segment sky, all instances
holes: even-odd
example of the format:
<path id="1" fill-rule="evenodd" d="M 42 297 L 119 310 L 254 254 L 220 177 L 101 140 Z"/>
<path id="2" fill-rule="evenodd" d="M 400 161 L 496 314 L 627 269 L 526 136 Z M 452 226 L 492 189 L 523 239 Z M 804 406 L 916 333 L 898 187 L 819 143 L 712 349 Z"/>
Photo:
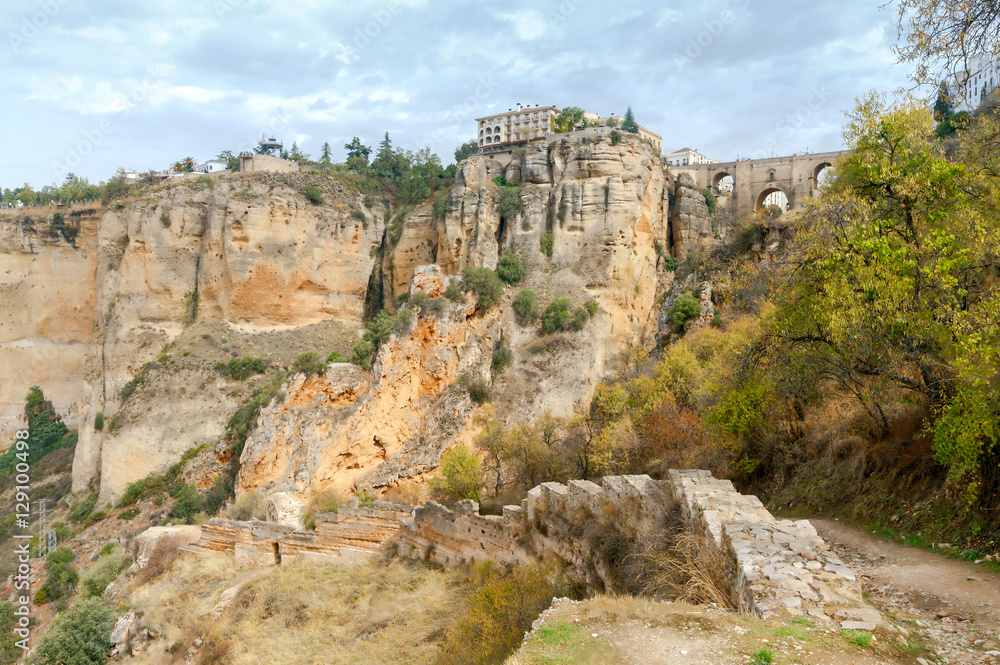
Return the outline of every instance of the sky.
<path id="1" fill-rule="evenodd" d="M 330 142 L 335 159 L 342 160 L 353 135 L 375 147 L 387 131 L 395 145 L 412 150 L 429 147 L 447 164 L 454 161 L 454 147 L 476 136 L 475 118 L 523 105 L 579 106 L 602 115 L 621 114 L 631 105 L 639 123 L 663 136 L 664 150 L 691 147 L 718 161 L 840 149 L 844 114 L 859 96 L 872 89 L 891 91 L 907 84 L 908 66 L 895 64 L 896 13 L 884 0 L 847 0 L 807 3 L 796 0 L 641 1 L 539 0 L 492 2 L 443 0 L 4 0 L 0 5 L 0 78 L 3 82 L 0 122 L 7 131 L 0 152 L 0 187 L 52 184 L 71 172 L 97 182 L 118 170 L 162 170 L 188 155 L 202 162 L 224 150 L 250 150 L 265 133 L 318 158 L 322 143 Z"/>

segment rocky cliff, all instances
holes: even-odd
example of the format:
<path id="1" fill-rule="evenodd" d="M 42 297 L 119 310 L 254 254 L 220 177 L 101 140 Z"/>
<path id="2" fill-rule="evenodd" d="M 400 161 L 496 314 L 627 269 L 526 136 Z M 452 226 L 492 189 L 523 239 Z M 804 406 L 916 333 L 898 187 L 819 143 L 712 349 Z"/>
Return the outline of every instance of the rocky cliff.
<path id="1" fill-rule="evenodd" d="M 373 266 L 372 249 L 382 241 L 384 212 L 366 208 L 361 196 L 332 181 L 324 181 L 326 203 L 311 204 L 302 193 L 306 177 L 289 174 L 250 174 L 214 181 L 207 178 L 184 184 L 164 186 L 109 209 L 101 221 L 95 292 L 95 329 L 88 357 L 81 402 L 84 423 L 90 424 L 100 412 L 110 425 L 100 432 L 82 426 L 74 464 L 74 490 L 80 490 L 99 473 L 102 499 L 118 496 L 127 483 L 172 464 L 185 449 L 217 440 L 236 405 L 232 388 L 210 370 L 215 361 L 256 349 L 261 356 L 281 357 L 282 337 L 319 329 L 333 321 L 355 330 L 361 319 L 369 275 Z"/>
<path id="2" fill-rule="evenodd" d="M 365 487 L 381 490 L 432 471 L 445 448 L 474 440 L 480 410 L 455 383 L 463 374 L 492 384 L 495 416 L 506 422 L 581 413 L 623 346 L 650 340 L 657 330 L 657 297 L 672 281 L 663 256 L 701 238 L 707 212 L 686 187 L 678 187 L 649 145 L 627 134 L 618 145 L 598 137 L 566 138 L 499 157 L 476 155 L 463 162 L 449 191 L 420 204 L 394 224 L 384 203 L 334 177 L 299 174 L 241 174 L 158 185 L 112 205 L 99 222 L 84 220 L 74 244 L 56 239 L 25 251 L 25 230 L 7 224 L 3 238 L 7 285 L 2 308 L 4 372 L 26 363 L 64 413 L 79 396 L 80 437 L 74 462 L 74 491 L 100 478 L 100 501 L 115 499 L 131 481 L 165 470 L 189 449 L 204 444 L 215 450 L 227 420 L 257 385 L 225 378 L 212 367 L 233 357 L 259 356 L 275 367 L 286 367 L 302 351 L 350 353 L 364 323 L 362 314 L 382 303 L 391 311 L 398 295 L 409 293 L 435 298 L 468 266 L 495 268 L 505 251 L 517 253 L 526 269 L 522 283 L 506 288 L 498 308 L 477 313 L 472 295 L 463 304 L 443 300 L 416 318 L 410 329 L 383 344 L 371 373 L 350 365 L 332 365 L 323 377 L 295 378 L 279 400 L 267 406 L 243 451 L 237 490 L 285 494 L 299 502 L 315 489 Z M 537 325 L 518 324 L 510 304 L 521 288 L 535 291 L 538 311 L 560 298 L 577 307 L 593 300 L 597 311 L 581 329 L 542 335 Z M 500 342 L 514 353 L 511 366 L 500 375 L 492 370 L 494 345 Z M 4 392 L 8 417 L 18 409 L 28 384 Z M 321 188 L 324 202 L 312 202 L 303 194 L 307 183 Z M 40 300 L 45 305 L 25 318 L 26 304 Z M 39 363 L 38 347 L 60 349 Z"/>
<path id="3" fill-rule="evenodd" d="M 0 217 L 0 377 L 0 436 L 5 446 L 13 438 L 8 435 L 22 424 L 24 398 L 31 384 L 41 385 L 59 413 L 72 428 L 77 422 L 77 404 L 83 384 L 84 366 L 93 325 L 94 275 L 97 262 L 97 240 L 100 211 L 99 206 L 79 206 L 71 209 L 59 208 L 10 211 Z"/>
<path id="4" fill-rule="evenodd" d="M 445 448 L 474 439 L 476 409 L 463 391 L 449 387 L 463 371 L 491 382 L 495 393 L 494 415 L 507 422 L 529 420 L 542 415 L 573 416 L 586 410 L 595 385 L 612 370 L 611 362 L 624 345 L 649 339 L 657 330 L 657 294 L 670 283 L 659 254 L 673 243 L 668 206 L 674 184 L 649 146 L 630 136 L 615 146 L 606 139 L 566 139 L 516 152 L 509 160 L 476 155 L 463 162 L 443 207 L 426 202 L 407 215 L 398 229 L 389 229 L 380 278 L 385 301 L 427 290 L 429 296 L 440 295 L 446 284 L 427 275 L 459 276 L 466 266 L 495 268 L 505 250 L 517 254 L 526 268 L 523 282 L 506 290 L 501 306 L 485 317 L 474 316 L 470 305 L 449 305 L 444 315 L 421 315 L 410 331 L 394 338 L 381 350 L 372 376 L 350 365 L 333 365 L 323 377 L 294 380 L 284 401 L 265 410 L 243 454 L 238 491 L 280 492 L 293 507 L 317 489 L 362 487 L 378 490 L 434 469 Z M 537 325 L 519 325 L 509 305 L 520 289 L 534 290 L 539 311 L 555 299 L 567 299 L 576 306 L 595 300 L 598 312 L 581 330 L 542 335 Z M 513 365 L 502 374 L 493 373 L 490 362 L 493 345 L 500 340 L 513 351 Z M 502 197 L 516 191 L 520 209 L 500 211 Z M 699 223 L 695 209 L 678 223 Z"/>

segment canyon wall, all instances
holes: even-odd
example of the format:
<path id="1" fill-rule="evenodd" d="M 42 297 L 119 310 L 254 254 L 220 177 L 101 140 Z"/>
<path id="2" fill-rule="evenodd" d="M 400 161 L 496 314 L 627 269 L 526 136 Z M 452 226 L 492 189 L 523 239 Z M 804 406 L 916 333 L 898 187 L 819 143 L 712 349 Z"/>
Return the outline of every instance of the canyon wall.
<path id="1" fill-rule="evenodd" d="M 236 396 L 210 367 L 247 346 L 263 347 L 261 355 L 288 362 L 290 358 L 276 358 L 267 350 L 280 345 L 274 334 L 293 333 L 327 321 L 338 321 L 354 329 L 360 325 L 369 275 L 375 263 L 371 251 L 382 241 L 384 211 L 366 209 L 361 196 L 332 181 L 322 181 L 326 203 L 311 204 L 301 192 L 309 178 L 293 174 L 255 174 L 163 186 L 113 206 L 101 220 L 96 274 L 94 338 L 89 351 L 81 402 L 84 423 L 91 423 L 99 412 L 110 425 L 101 431 L 82 426 L 74 464 L 74 489 L 80 491 L 99 473 L 101 500 L 119 495 L 127 483 L 171 465 L 188 448 L 218 440 L 226 420 L 236 407 Z M 196 347 L 197 338 L 222 339 L 222 347 L 204 350 Z M 192 348 L 179 357 L 169 351 L 184 341 Z"/>
<path id="2" fill-rule="evenodd" d="M 84 366 L 92 334 L 94 305 L 94 275 L 97 262 L 98 223 L 101 211 L 97 205 L 71 208 L 31 209 L 5 212 L 0 218 L 0 378 L 0 445 L 3 449 L 12 439 L 12 431 L 23 426 L 24 400 L 29 388 L 36 384 L 44 387 L 45 395 L 71 428 L 78 422 L 77 406 L 84 379 Z"/>

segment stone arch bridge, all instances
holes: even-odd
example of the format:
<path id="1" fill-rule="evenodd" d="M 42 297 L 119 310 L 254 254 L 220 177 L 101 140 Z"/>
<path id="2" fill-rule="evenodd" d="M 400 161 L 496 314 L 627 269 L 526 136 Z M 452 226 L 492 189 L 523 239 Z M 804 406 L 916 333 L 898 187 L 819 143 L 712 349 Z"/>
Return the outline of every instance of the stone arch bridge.
<path id="1" fill-rule="evenodd" d="M 828 152 L 709 164 L 698 164 L 675 168 L 676 172 L 687 172 L 694 178 L 698 188 L 711 188 L 716 195 L 726 196 L 724 179 L 728 176 L 733 178 L 731 195 L 737 212 L 760 210 L 765 199 L 774 192 L 783 192 L 787 198 L 790 209 L 798 207 L 808 198 L 818 198 L 818 183 L 821 173 L 825 168 L 836 165 L 838 159 L 848 153 L 844 151 Z"/>

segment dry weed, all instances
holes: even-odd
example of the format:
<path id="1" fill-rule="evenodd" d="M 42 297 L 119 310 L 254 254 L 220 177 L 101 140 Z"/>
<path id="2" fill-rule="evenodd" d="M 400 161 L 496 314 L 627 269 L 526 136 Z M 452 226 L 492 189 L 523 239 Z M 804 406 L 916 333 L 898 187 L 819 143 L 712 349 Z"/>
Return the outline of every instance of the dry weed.
<path id="1" fill-rule="evenodd" d="M 643 591 L 655 597 L 697 603 L 714 603 L 721 607 L 736 611 L 737 605 L 733 597 L 732 582 L 735 578 L 735 563 L 703 537 L 692 531 L 681 531 L 672 536 L 665 547 L 661 544 L 647 546 L 639 556 L 645 582 Z"/>

